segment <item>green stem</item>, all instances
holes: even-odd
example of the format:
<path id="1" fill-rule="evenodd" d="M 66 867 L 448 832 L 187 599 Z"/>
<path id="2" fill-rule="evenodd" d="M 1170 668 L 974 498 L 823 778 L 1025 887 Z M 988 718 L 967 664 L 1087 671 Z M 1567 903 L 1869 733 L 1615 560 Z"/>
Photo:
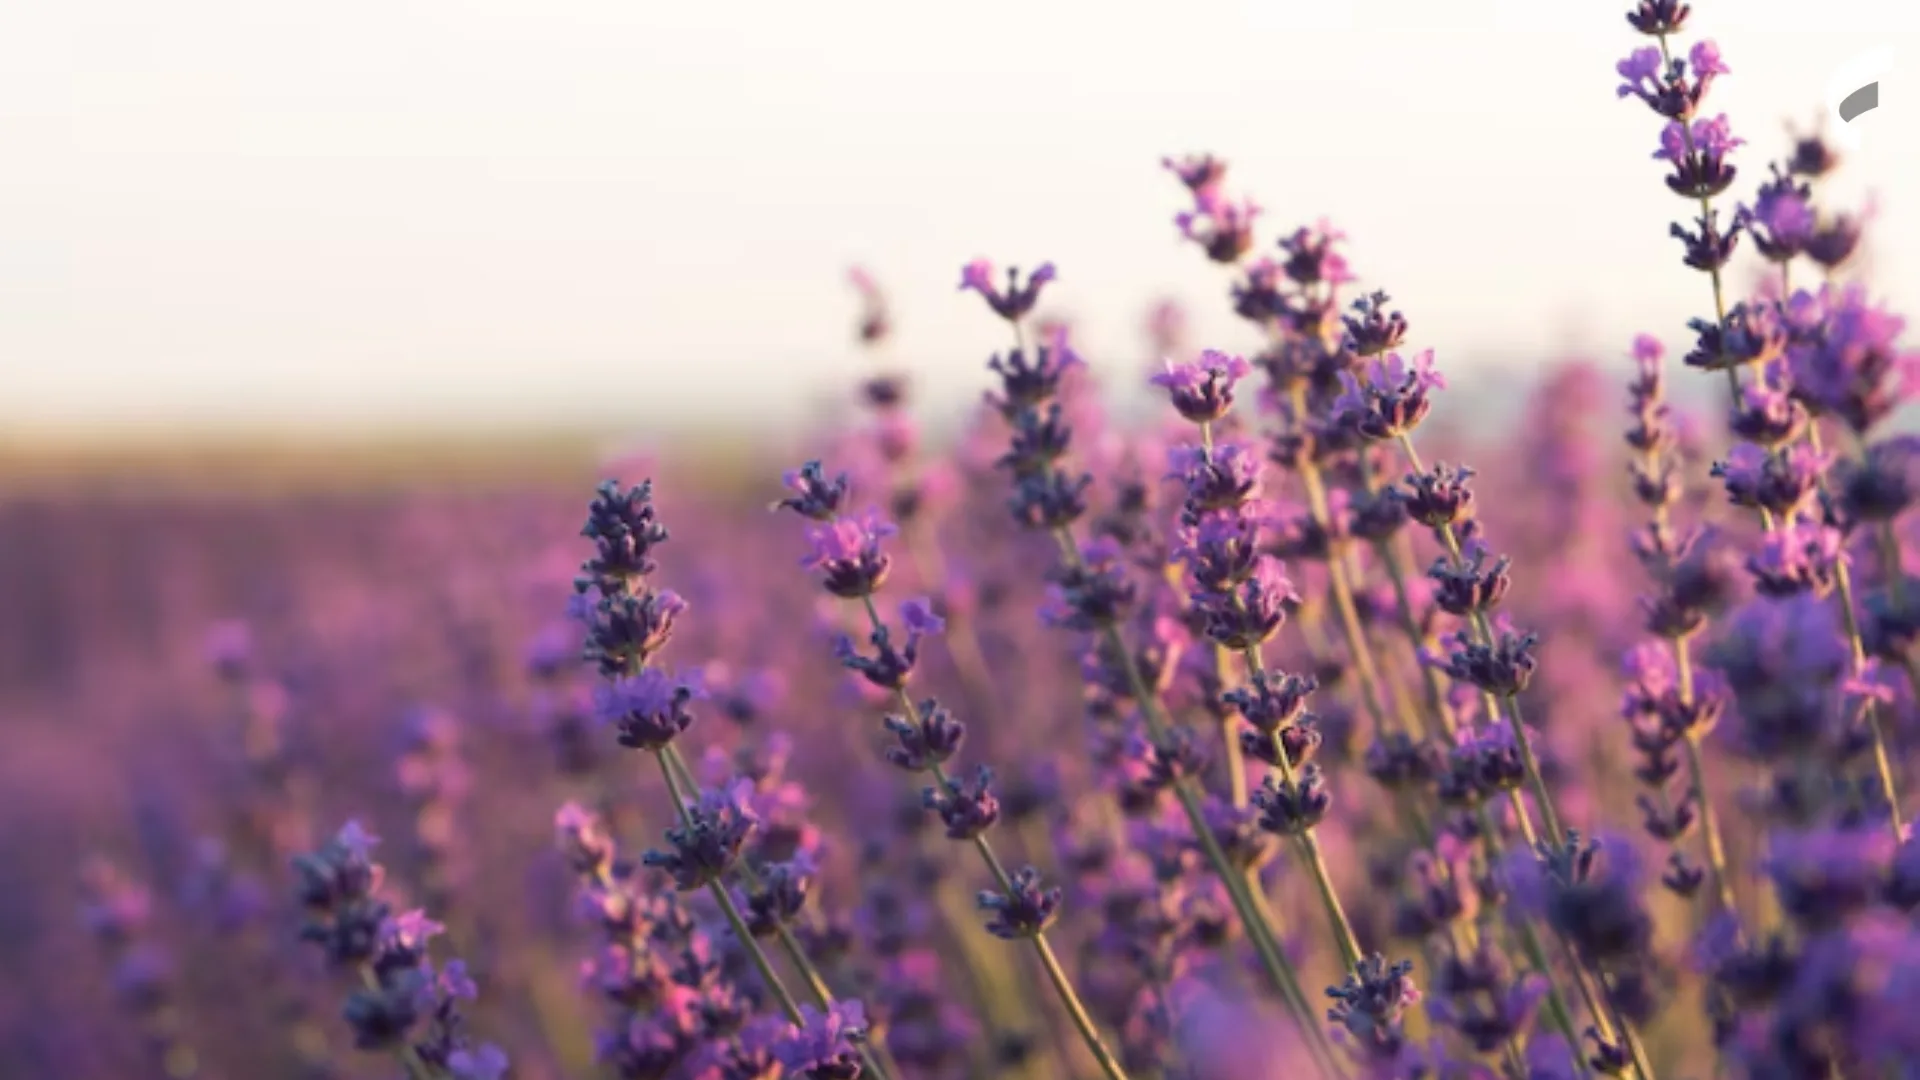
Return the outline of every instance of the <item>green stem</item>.
<path id="1" fill-rule="evenodd" d="M 1126 1074 L 1115 1055 L 1108 1048 L 1054 954 L 1043 932 L 1036 932 L 1030 940 L 1048 974 L 1061 1001 L 1091 1054 L 1108 1080 L 1127 1080 Z M 1011 879 L 985 835 L 977 835 L 971 841 L 1003 892 L 1009 892 L 1013 886 Z M 895 691 L 906 720 L 917 727 L 921 720 L 917 705 L 903 685 Z M 884 624 L 870 594 L 861 598 L 869 621 L 876 634 L 884 629 Z M 938 763 L 930 769 L 936 781 L 945 791 L 958 792 L 957 788 Z"/>

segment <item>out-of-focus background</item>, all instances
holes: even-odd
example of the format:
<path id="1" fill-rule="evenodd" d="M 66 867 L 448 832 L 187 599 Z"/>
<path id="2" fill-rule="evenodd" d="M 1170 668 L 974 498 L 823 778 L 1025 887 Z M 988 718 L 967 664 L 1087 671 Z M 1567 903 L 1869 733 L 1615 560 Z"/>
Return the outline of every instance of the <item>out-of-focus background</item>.
<path id="1" fill-rule="evenodd" d="M 201 0 L 166 6 L 95 0 L 16 8 L 0 41 L 0 491 L 0 568 L 6 600 L 0 690 L 64 688 L 62 657 L 93 656 L 140 619 L 89 615 L 98 604 L 159 610 L 185 579 L 155 570 L 168 543 L 199 554 L 218 583 L 250 561 L 207 554 L 211 535 L 269 565 L 271 543 L 241 523 L 281 514 L 285 496 L 373 501 L 420 489 L 575 490 L 609 454 L 636 451 L 705 462 L 830 414 L 872 359 L 854 346 L 849 265 L 866 266 L 887 290 L 895 327 L 886 362 L 912 376 L 921 418 L 936 431 L 983 387 L 982 360 L 1001 343 L 955 284 L 967 258 L 1061 267 L 1046 300 L 1121 399 L 1137 392 L 1155 305 L 1179 303 L 1195 344 L 1250 346 L 1224 301 L 1226 275 L 1187 251 L 1171 220 L 1185 195 L 1158 164 L 1163 154 L 1208 150 L 1231 161 L 1231 185 L 1265 207 L 1263 237 L 1326 217 L 1346 232 L 1364 286 L 1388 288 L 1456 381 L 1450 411 L 1504 420 L 1549 362 L 1581 355 L 1611 365 L 1641 329 L 1678 342 L 1705 298 L 1665 228 L 1681 212 L 1650 159 L 1657 126 L 1640 105 L 1615 100 L 1611 67 L 1635 42 L 1616 17 L 1548 17 L 1515 3 L 1444 10 L 1417 0 L 1222 0 L 1175 6 L 990 0 L 937 9 L 867 0 L 807 4 L 347 0 L 315 8 Z M 1866 48 L 1908 41 L 1900 13 L 1866 2 L 1830 6 L 1812 28 L 1799 5 L 1745 0 L 1716 10 L 1710 27 L 1733 71 L 1713 91 L 1747 139 L 1749 180 L 1819 119 L 1830 73 Z M 1897 305 L 1920 296 L 1920 208 L 1920 106 L 1894 77 L 1862 124 L 1873 136 L 1822 196 L 1876 214 L 1859 270 Z M 287 542 L 309 543 L 343 511 L 309 505 Z"/>
<path id="2" fill-rule="evenodd" d="M 303 440 L 452 434 L 720 430 L 802 419 L 855 372 L 844 267 L 866 264 L 894 294 L 897 362 L 916 376 L 932 409 L 978 391 L 982 353 L 997 343 L 953 292 L 966 258 L 1060 265 L 1049 307 L 1073 317 L 1090 356 L 1133 355 L 1147 306 L 1166 296 L 1191 304 L 1196 341 L 1231 345 L 1249 337 L 1221 303 L 1223 276 L 1185 252 L 1170 222 L 1182 195 L 1156 164 L 1163 154 L 1207 150 L 1231 160 L 1233 185 L 1265 206 L 1267 234 L 1328 216 L 1350 235 L 1358 273 L 1396 296 L 1448 363 L 1523 376 L 1556 352 L 1616 353 L 1640 329 L 1677 337 L 1701 301 L 1664 228 L 1682 209 L 1659 183 L 1653 118 L 1612 96 L 1612 64 L 1636 44 L 1612 5 L 1434 4 L 1419 0 L 1207 0 L 1184 4 L 985 0 L 945 8 L 862 0 L 667 3 L 662 0 L 350 0 L 314 7 L 199 0 L 158 8 L 131 0 L 15 5 L 0 50 L 0 422 L 9 442 Z M 1869 47 L 1919 41 L 1896 4 L 1855 0 L 1825 5 L 1816 21 L 1787 0 L 1739 0 L 1699 20 L 1733 69 L 1713 95 L 1748 140 L 1749 181 L 1822 111 L 1830 73 Z M 1920 190 L 1920 96 L 1889 77 L 1870 141 L 1828 196 L 1853 207 L 1880 191 L 1870 264 L 1877 287 L 1899 302 L 1920 293 L 1920 211 L 1898 193 Z"/>

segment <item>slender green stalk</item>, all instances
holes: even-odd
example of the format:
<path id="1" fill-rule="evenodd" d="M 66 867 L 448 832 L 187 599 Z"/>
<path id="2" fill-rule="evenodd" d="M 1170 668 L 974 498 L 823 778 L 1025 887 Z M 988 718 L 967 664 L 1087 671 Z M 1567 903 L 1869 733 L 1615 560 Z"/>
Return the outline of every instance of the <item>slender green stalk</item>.
<path id="1" fill-rule="evenodd" d="M 804 1017 L 795 1001 L 750 930 L 723 882 L 716 880 L 709 883 L 709 891 L 725 915 L 735 935 L 746 950 L 760 977 L 790 1021 L 797 1025 L 804 1023 Z M 683 825 L 691 827 L 693 823 L 687 798 L 665 753 L 655 755 L 677 813 Z"/>
<path id="2" fill-rule="evenodd" d="M 1044 933 L 1040 931 L 1030 939 L 1060 999 L 1102 1072 L 1110 1080 L 1128 1080 L 1118 1059 L 1106 1045 L 1069 980 L 1061 969 Z M 1002 892 L 1010 892 L 1013 883 L 986 836 L 978 835 L 973 838 L 972 844 L 990 869 Z M 906 720 L 917 727 L 921 721 L 917 705 L 903 686 L 895 691 Z M 877 633 L 885 628 L 871 594 L 861 598 L 871 627 Z M 943 769 L 936 763 L 930 771 L 944 790 L 955 793 L 958 789 Z"/>

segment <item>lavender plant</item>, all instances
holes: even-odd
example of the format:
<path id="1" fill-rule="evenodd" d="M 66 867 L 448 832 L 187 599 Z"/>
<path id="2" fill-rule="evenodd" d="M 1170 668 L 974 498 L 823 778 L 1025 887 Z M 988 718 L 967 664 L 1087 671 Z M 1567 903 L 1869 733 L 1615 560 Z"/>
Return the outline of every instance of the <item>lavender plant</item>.
<path id="1" fill-rule="evenodd" d="M 0 765 L 60 813 L 23 812 L 21 859 L 136 852 L 84 874 L 77 901 L 99 963 L 70 962 L 69 918 L 33 919 L 43 889 L 31 872 L 0 900 L 7 1059 L 23 1076 L 394 1076 L 415 1080 L 1750 1078 L 1909 1076 L 1920 846 L 1903 814 L 1920 680 L 1920 582 L 1911 566 L 1920 444 L 1904 432 L 1920 356 L 1860 258 L 1873 216 L 1836 208 L 1838 158 L 1819 134 L 1793 134 L 1757 184 L 1736 162 L 1748 150 L 1713 88 L 1734 75 L 1713 41 L 1682 37 L 1713 16 L 1676 0 L 1638 0 L 1625 14 L 1642 43 L 1616 69 L 1619 92 L 1657 115 L 1664 184 L 1687 204 L 1672 227 L 1688 276 L 1703 278 L 1702 317 L 1635 338 L 1623 431 L 1595 431 L 1609 369 L 1568 363 L 1543 378 L 1513 431 L 1486 433 L 1452 422 L 1467 367 L 1417 346 L 1412 322 L 1331 221 L 1265 234 L 1269 211 L 1228 186 L 1227 163 L 1210 154 L 1162 162 L 1185 192 L 1174 230 L 1224 276 L 1246 343 L 1196 349 L 1175 308 L 1149 322 L 1154 358 L 1144 378 L 1091 354 L 1063 316 L 1053 265 L 962 267 L 960 286 L 1005 336 L 990 346 L 991 389 L 950 441 L 891 349 L 899 312 L 864 270 L 853 338 L 867 359 L 849 415 L 804 446 L 755 446 L 754 468 L 732 477 L 679 454 L 614 472 L 587 502 L 584 563 L 566 546 L 574 492 L 424 493 L 377 507 L 36 510 L 82 589 L 37 627 L 110 611 L 75 650 L 94 671 L 144 671 L 113 635 L 148 619 L 149 641 L 173 641 L 244 597 L 247 621 L 216 623 L 210 652 L 135 680 L 89 679 L 60 715 L 99 717 L 82 784 L 38 777 L 55 752 L 25 739 Z M 143 562 L 75 575 L 90 537 L 139 530 Z M 1133 423 L 1108 408 L 1103 390 L 1146 382 L 1155 414 Z M 310 822 L 355 818 L 409 841 L 383 848 L 353 823 L 315 845 Z M 793 530 L 767 526 L 768 502 L 803 522 L 804 574 L 792 569 Z M 1705 371 L 1711 402 L 1695 417 L 1676 371 Z M 245 582 L 198 596 L 195 576 L 249 567 Z M 808 461 L 776 493 L 760 458 Z"/>

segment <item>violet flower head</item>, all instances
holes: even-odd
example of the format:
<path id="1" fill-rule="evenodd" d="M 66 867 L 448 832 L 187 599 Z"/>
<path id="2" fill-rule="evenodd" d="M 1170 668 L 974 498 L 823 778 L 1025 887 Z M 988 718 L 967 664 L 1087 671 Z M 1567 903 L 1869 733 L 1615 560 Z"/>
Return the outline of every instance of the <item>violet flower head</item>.
<path id="1" fill-rule="evenodd" d="M 1727 159 L 1732 151 L 1745 144 L 1745 140 L 1733 135 L 1728 117 L 1723 114 L 1709 119 L 1693 119 L 1690 124 L 1676 119 L 1663 128 L 1660 148 L 1651 157 L 1668 163 L 1670 167 L 1665 182 L 1675 194 L 1691 199 L 1711 199 L 1726 191 L 1737 177 L 1737 170 Z"/>
<path id="2" fill-rule="evenodd" d="M 1183 526 L 1178 530 L 1171 557 L 1183 561 L 1200 592 L 1226 593 L 1252 575 L 1260 559 L 1260 522 L 1253 514 L 1238 509 L 1212 511 L 1199 515 L 1197 523 Z"/>
<path id="3" fill-rule="evenodd" d="M 1431 410 L 1430 391 L 1446 387 L 1444 379 L 1435 369 L 1433 350 L 1423 350 L 1408 361 L 1395 351 L 1363 363 L 1358 376 L 1347 370 L 1339 375 L 1345 391 L 1335 400 L 1334 407 L 1339 424 L 1371 442 L 1396 439 L 1413 431 Z"/>
<path id="4" fill-rule="evenodd" d="M 1698 370 L 1715 371 L 1757 365 L 1764 368 L 1778 360 L 1785 354 L 1789 339 L 1787 330 L 1774 306 L 1764 303 L 1750 304 L 1743 302 L 1730 309 L 1723 324 L 1706 319 L 1690 319 L 1689 326 L 1696 334 L 1696 344 L 1683 359 L 1683 363 Z"/>
<path id="5" fill-rule="evenodd" d="M 1223 440 L 1215 443 L 1211 449 L 1199 446 L 1181 446 L 1168 451 L 1170 478 L 1182 480 L 1186 493 L 1186 507 L 1190 515 L 1238 508 L 1258 494 L 1263 463 L 1258 451 L 1244 442 Z"/>
<path id="6" fill-rule="evenodd" d="M 1265 557 L 1258 560 L 1251 573 L 1225 593 L 1202 593 L 1195 597 L 1196 605 L 1205 622 L 1206 636 L 1221 646 L 1236 651 L 1255 649 L 1271 639 L 1283 624 L 1290 609 L 1298 606 L 1301 599 L 1279 560 Z"/>
<path id="7" fill-rule="evenodd" d="M 1735 436 L 1768 448 L 1778 447 L 1797 440 L 1806 430 L 1809 419 L 1808 412 L 1796 397 L 1785 358 L 1777 354 L 1759 366 L 1755 377 L 1746 381 L 1728 418 L 1728 428 Z"/>
<path id="8" fill-rule="evenodd" d="M 594 555 L 584 562 L 575 589 L 584 593 L 590 586 L 606 596 L 630 590 L 633 580 L 651 575 L 657 567 L 651 550 L 669 538 L 652 502 L 651 480 L 623 490 L 617 481 L 607 480 L 601 484 L 588 507 L 588 515 L 580 534 L 594 542 Z"/>
<path id="9" fill-rule="evenodd" d="M 1760 187 L 1752 206 L 1741 208 L 1740 219 L 1762 256 L 1772 262 L 1788 262 L 1803 252 L 1815 233 L 1817 219 L 1810 204 L 1811 192 L 1804 182 L 1775 165 L 1772 179 Z"/>
<path id="10" fill-rule="evenodd" d="M 1722 480 L 1730 500 L 1736 506 L 1765 510 L 1778 517 L 1791 518 L 1811 509 L 1825 473 L 1833 458 L 1831 454 L 1815 450 L 1807 443 L 1795 443 L 1774 452 L 1767 451 L 1752 443 L 1742 442 L 1731 448 L 1728 458 L 1713 465 L 1710 475 Z"/>
<path id="11" fill-rule="evenodd" d="M 882 542 L 897 533 L 897 528 L 882 518 L 876 510 L 870 509 L 860 516 L 841 518 L 809 527 L 807 537 L 813 551 L 801 562 L 805 568 L 820 572 L 823 587 L 832 595 L 847 599 L 862 599 L 878 591 L 891 570 L 892 560 L 882 549 Z"/>
<path id="12" fill-rule="evenodd" d="M 1449 558 L 1438 558 L 1428 571 L 1428 576 L 1436 585 L 1435 602 L 1443 611 L 1462 617 L 1490 610 L 1502 601 L 1511 587 L 1511 559 L 1505 555 L 1491 560 L 1485 547 L 1477 542 L 1470 544 L 1465 563 L 1457 565 Z"/>
<path id="13" fill-rule="evenodd" d="M 862 1074 L 863 1066 L 859 1045 L 867 1039 L 867 1024 L 864 1009 L 857 1000 L 838 1001 L 824 1013 L 810 1005 L 801 1005 L 802 1023 L 791 1028 L 773 1048 L 773 1054 L 789 1075 L 806 1080 L 857 1080 Z"/>
<path id="14" fill-rule="evenodd" d="M 874 653 L 865 656 L 856 650 L 851 639 L 843 635 L 834 642 L 834 656 L 843 666 L 859 673 L 872 685 L 887 690 L 898 690 L 906 685 L 917 663 L 919 645 L 925 637 L 943 632 L 946 623 L 933 611 L 930 601 L 917 597 L 900 605 L 901 624 L 905 629 L 904 640 L 896 645 L 894 631 L 884 624 L 875 628 L 867 640 Z"/>
<path id="15" fill-rule="evenodd" d="M 962 746 L 966 730 L 965 725 L 934 699 L 929 698 L 920 702 L 913 716 L 887 715 L 883 722 L 886 729 L 894 738 L 894 743 L 885 749 L 885 757 L 894 766 L 908 772 L 924 772 L 951 759 Z"/>
<path id="16" fill-rule="evenodd" d="M 1422 996 L 1411 978 L 1413 963 L 1401 960 L 1389 966 L 1381 955 L 1376 954 L 1361 961 L 1340 987 L 1329 988 L 1326 995 L 1336 1002 L 1327 1012 L 1328 1019 L 1339 1025 L 1348 1041 L 1366 1061 L 1382 1064 L 1398 1060 L 1405 1046 L 1403 1023 L 1406 1010 L 1420 1001 Z"/>
<path id="17" fill-rule="evenodd" d="M 1690 5 L 1681 0 L 1638 0 L 1633 10 L 1626 15 L 1627 22 L 1641 34 L 1653 37 L 1667 37 L 1681 32 L 1691 12 Z"/>
<path id="18" fill-rule="evenodd" d="M 1243 357 L 1209 349 L 1194 360 L 1181 362 L 1167 361 L 1165 371 L 1150 378 L 1151 384 L 1167 389 L 1175 410 L 1192 423 L 1203 424 L 1218 420 L 1229 412 L 1233 404 L 1235 385 L 1252 372 L 1251 366 Z"/>
<path id="19" fill-rule="evenodd" d="M 600 595 L 580 594 L 575 596 L 569 612 L 586 628 L 583 658 L 595 663 L 603 676 L 614 677 L 643 665 L 670 640 L 677 618 L 689 608 L 686 601 L 672 591 L 663 589 Z"/>
<path id="20" fill-rule="evenodd" d="M 996 354 L 989 359 L 988 366 L 999 378 L 1001 385 L 998 393 L 988 392 L 985 400 L 1010 421 L 1021 411 L 1038 407 L 1058 396 L 1069 373 L 1085 364 L 1061 336 L 1048 344 L 1015 349 L 1004 355 Z"/>
<path id="21" fill-rule="evenodd" d="M 1403 487 L 1395 489 L 1396 495 L 1405 505 L 1408 517 L 1433 529 L 1442 529 L 1472 517 L 1474 498 L 1469 482 L 1475 473 L 1471 468 L 1450 466 L 1444 462 L 1434 462 L 1424 473 L 1407 475 Z"/>
<path id="22" fill-rule="evenodd" d="M 1530 683 L 1538 662 L 1534 654 L 1539 639 L 1535 634 L 1518 632 L 1503 620 L 1497 620 L 1492 643 L 1479 643 L 1463 633 L 1453 639 L 1453 648 L 1447 652 L 1441 665 L 1450 677 L 1470 684 L 1497 697 L 1513 696 L 1525 690 Z"/>
<path id="23" fill-rule="evenodd" d="M 1311 227 L 1302 227 L 1279 239 L 1278 245 L 1286 256 L 1281 268 L 1288 280 L 1299 286 L 1324 285 L 1336 287 L 1350 283 L 1355 279 L 1344 257 L 1337 249 L 1347 238 L 1345 233 L 1332 227 L 1329 222 L 1323 220 Z"/>
<path id="24" fill-rule="evenodd" d="M 793 494 L 774 503 L 773 509 L 788 509 L 816 522 L 831 522 L 840 515 L 849 495 L 851 484 L 849 475 L 843 472 L 830 479 L 825 474 L 822 463 L 816 460 L 807 462 L 798 469 L 783 474 L 783 483 Z"/>
<path id="25" fill-rule="evenodd" d="M 692 891 L 718 880 L 732 867 L 760 822 L 751 805 L 752 784 L 741 779 L 722 788 L 703 790 L 695 802 L 685 807 L 685 818 L 666 830 L 667 850 L 651 850 L 642 855 L 645 865 L 662 868 L 682 891 Z"/>
<path id="26" fill-rule="evenodd" d="M 692 725 L 693 717 L 687 708 L 691 703 L 707 696 L 697 674 L 673 675 L 656 668 L 646 668 L 633 675 L 620 677 L 597 689 L 595 701 L 598 720 L 616 729 L 619 745 L 633 749 L 656 751 L 663 749 Z"/>
<path id="27" fill-rule="evenodd" d="M 770 864 L 759 872 L 757 885 L 748 896 L 746 906 L 750 931 L 757 937 L 763 938 L 776 936 L 779 928 L 793 924 L 804 908 L 818 874 L 818 868 L 810 855 L 800 852 L 790 859 Z"/>
<path id="28" fill-rule="evenodd" d="M 1400 347 L 1409 329 L 1408 321 L 1399 310 L 1389 310 L 1390 297 L 1383 291 L 1376 291 L 1355 301 L 1350 313 L 1341 317 L 1344 330 L 1343 346 L 1358 357 L 1369 358 L 1384 355 Z"/>
<path id="29" fill-rule="evenodd" d="M 1750 556 L 1747 564 L 1757 590 L 1767 596 L 1786 597 L 1805 592 L 1819 597 L 1828 595 L 1837 583 L 1841 562 L 1846 556 L 1843 537 L 1839 530 L 1816 519 L 1802 517 L 1781 523 L 1762 540 L 1760 548 Z"/>
<path id="30" fill-rule="evenodd" d="M 988 915 L 986 930 L 995 936 L 1008 941 L 1040 936 L 1057 919 L 1063 894 L 1061 889 L 1044 887 L 1038 869 L 1026 867 L 1011 874 L 1004 890 L 984 890 L 977 895 L 977 906 Z"/>
<path id="31" fill-rule="evenodd" d="M 963 267 L 960 290 L 977 292 L 994 312 L 1007 321 L 1017 323 L 1029 315 L 1037 304 L 1042 288 L 1056 277 L 1056 270 L 1052 263 L 1043 263 L 1023 280 L 1017 267 L 1009 267 L 1005 275 L 1006 283 L 1004 290 L 995 284 L 995 268 L 989 260 L 977 259 Z"/>
<path id="32" fill-rule="evenodd" d="M 1296 781 L 1289 783 L 1270 774 L 1263 782 L 1262 787 L 1250 793 L 1249 802 L 1260 812 L 1259 823 L 1264 830 L 1279 836 L 1299 836 L 1316 827 L 1331 809 L 1331 795 L 1327 792 L 1323 772 L 1317 763 L 1306 763 L 1298 772 Z"/>
<path id="33" fill-rule="evenodd" d="M 988 766 L 980 765 L 970 780 L 951 780 L 939 786 L 925 788 L 922 798 L 923 806 L 942 820 L 949 839 L 967 841 L 978 839 L 999 820 L 1001 812 L 1000 803 L 993 790 L 994 773 Z"/>

